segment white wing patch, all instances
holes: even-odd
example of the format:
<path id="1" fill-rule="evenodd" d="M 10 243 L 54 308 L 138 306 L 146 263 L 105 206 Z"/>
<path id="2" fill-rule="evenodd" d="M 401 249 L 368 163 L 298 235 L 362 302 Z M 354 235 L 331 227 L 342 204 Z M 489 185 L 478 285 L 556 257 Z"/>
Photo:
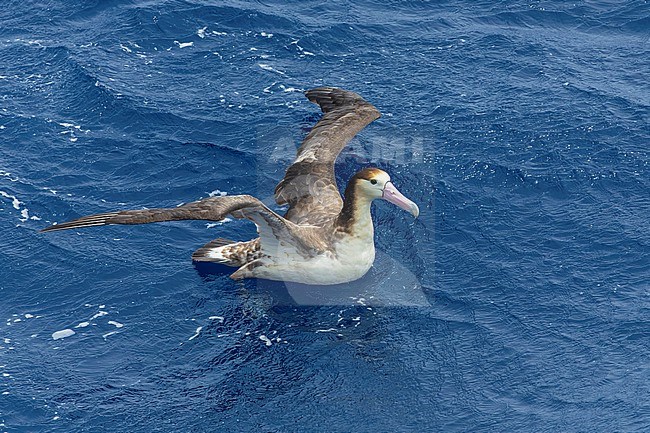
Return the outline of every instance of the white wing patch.
<path id="1" fill-rule="evenodd" d="M 300 256 L 297 246 L 293 244 L 293 237 L 289 230 L 283 230 L 279 233 L 276 233 L 273 228 L 259 212 L 248 212 L 248 218 L 252 220 L 256 225 L 260 239 L 261 253 L 279 259 Z"/>

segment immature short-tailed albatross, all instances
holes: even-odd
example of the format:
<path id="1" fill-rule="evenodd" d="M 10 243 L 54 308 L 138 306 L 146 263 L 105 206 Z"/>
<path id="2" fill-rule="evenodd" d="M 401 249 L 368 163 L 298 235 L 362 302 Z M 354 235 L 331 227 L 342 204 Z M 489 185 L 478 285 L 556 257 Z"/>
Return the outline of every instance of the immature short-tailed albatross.
<path id="1" fill-rule="evenodd" d="M 349 282 L 362 277 L 372 266 L 375 256 L 373 223 L 371 219 L 370 208 L 372 200 L 382 198 L 418 216 L 418 206 L 400 193 L 391 182 L 388 174 L 376 168 L 366 168 L 355 174 L 348 183 L 343 201 L 339 193 L 334 176 L 334 163 L 341 150 L 362 129 L 380 116 L 379 110 L 355 93 L 336 88 L 324 87 L 306 91 L 307 98 L 321 107 L 324 115 L 307 136 L 298 150 L 296 158 L 274 191 L 277 204 L 290 206 L 283 218 L 251 195 L 211 197 L 173 208 L 118 211 L 87 216 L 45 228 L 43 232 L 115 224 L 139 224 L 177 220 L 200 220 L 219 221 L 230 215 L 236 218 L 247 218 L 256 224 L 259 238 L 245 242 L 237 242 L 219 238 L 198 249 L 191 257 L 196 261 L 216 262 L 240 268 L 230 276 L 234 279 L 255 278 L 325 285 Z"/>

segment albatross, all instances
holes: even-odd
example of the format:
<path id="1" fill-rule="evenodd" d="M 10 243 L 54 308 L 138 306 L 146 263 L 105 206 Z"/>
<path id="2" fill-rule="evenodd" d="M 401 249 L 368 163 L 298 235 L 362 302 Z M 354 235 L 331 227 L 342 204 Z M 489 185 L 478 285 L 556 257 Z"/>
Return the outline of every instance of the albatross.
<path id="1" fill-rule="evenodd" d="M 283 217 L 251 195 L 240 195 L 211 197 L 188 203 L 178 207 L 119 211 L 91 215 L 47 227 L 44 232 L 119 224 L 127 225 L 180 220 L 196 220 L 219 221 L 229 216 L 251 220 L 257 227 L 258 238 L 243 243 L 221 238 L 215 239 L 194 252 L 191 259 L 198 262 L 214 262 L 238 268 L 230 277 L 234 279 L 255 278 L 320 285 L 341 284 L 361 278 L 371 267 L 375 258 L 374 231 L 371 215 L 371 203 L 376 199 L 383 199 L 409 212 L 416 218 L 419 214 L 418 206 L 399 192 L 386 172 L 376 168 L 365 168 L 356 173 L 348 183 L 342 199 L 335 180 L 334 166 L 339 153 L 355 135 L 380 116 L 379 111 L 356 93 L 333 87 L 319 87 L 305 92 L 306 98 L 320 106 L 323 115 L 306 137 L 297 151 L 296 157 L 275 189 L 275 200 L 278 205 L 289 207 Z"/>

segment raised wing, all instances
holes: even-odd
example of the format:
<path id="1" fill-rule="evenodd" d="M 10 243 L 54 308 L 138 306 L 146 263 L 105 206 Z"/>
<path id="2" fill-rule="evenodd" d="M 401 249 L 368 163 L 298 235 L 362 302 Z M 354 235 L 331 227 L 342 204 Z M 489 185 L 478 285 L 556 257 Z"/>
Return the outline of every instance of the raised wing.
<path id="1" fill-rule="evenodd" d="M 323 87 L 310 90 L 305 93 L 308 99 L 321 107 L 324 115 L 307 136 L 299 148 L 294 163 L 288 168 L 284 177 L 275 190 L 275 201 L 281 205 L 289 204 L 285 218 L 297 224 L 322 225 L 336 217 L 340 211 L 343 203 L 337 187 L 334 172 L 334 164 L 340 152 L 355 135 L 371 122 L 380 117 L 379 111 L 356 93 L 332 87 Z"/>
<path id="2" fill-rule="evenodd" d="M 128 210 L 97 214 L 50 226 L 40 231 L 44 232 L 119 224 L 129 225 L 181 220 L 200 220 L 219 221 L 230 215 L 236 218 L 247 218 L 256 224 L 260 236 L 262 253 L 273 256 L 277 255 L 278 251 L 288 245 L 300 253 L 307 255 L 313 251 L 314 247 L 305 243 L 301 236 L 301 228 L 272 211 L 256 198 L 248 195 L 213 197 L 193 202 L 174 208 L 163 208 L 136 210 Z"/>

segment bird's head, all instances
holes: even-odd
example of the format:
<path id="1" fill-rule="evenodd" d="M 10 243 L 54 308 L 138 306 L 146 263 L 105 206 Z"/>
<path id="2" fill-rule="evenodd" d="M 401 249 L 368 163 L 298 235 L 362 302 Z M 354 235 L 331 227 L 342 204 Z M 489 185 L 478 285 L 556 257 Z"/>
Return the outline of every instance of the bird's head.
<path id="1" fill-rule="evenodd" d="M 417 218 L 419 214 L 419 208 L 415 203 L 404 196 L 392 183 L 388 174 L 382 170 L 375 168 L 366 168 L 356 173 L 352 179 L 355 189 L 355 194 L 360 198 L 362 197 L 370 200 L 379 199 L 384 199 L 409 212 Z"/>

